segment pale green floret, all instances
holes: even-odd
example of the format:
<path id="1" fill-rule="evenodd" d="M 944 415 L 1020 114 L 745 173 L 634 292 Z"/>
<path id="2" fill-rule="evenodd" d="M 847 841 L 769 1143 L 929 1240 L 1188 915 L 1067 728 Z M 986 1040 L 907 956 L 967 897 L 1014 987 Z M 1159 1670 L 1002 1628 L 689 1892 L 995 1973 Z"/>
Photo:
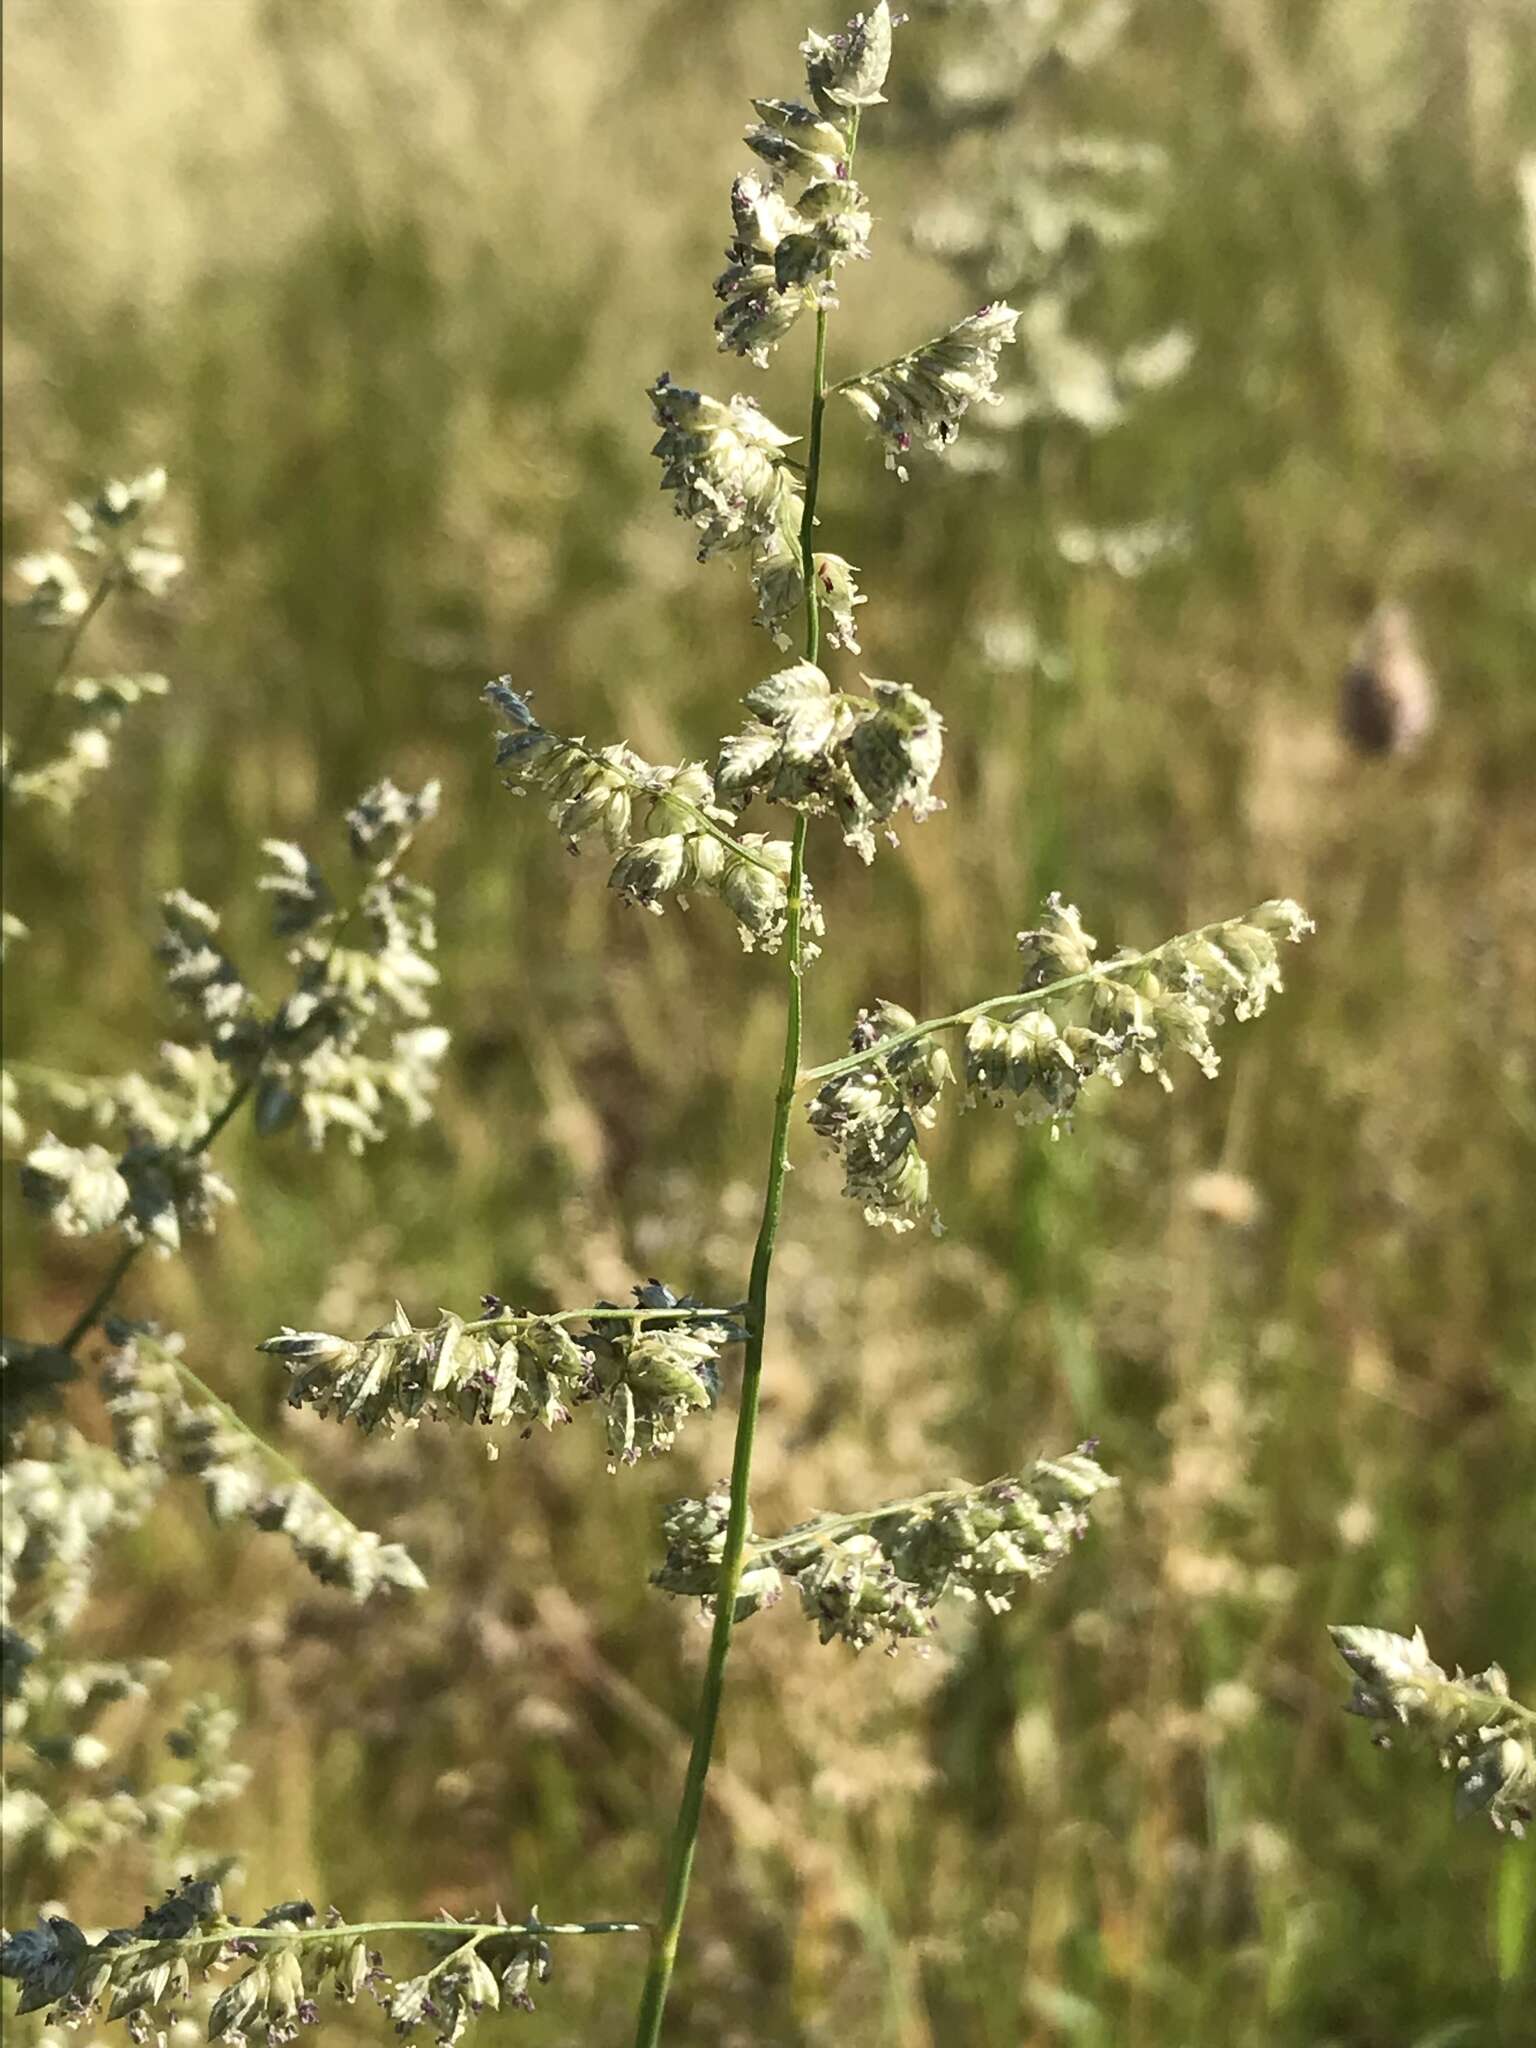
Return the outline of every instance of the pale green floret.
<path id="1" fill-rule="evenodd" d="M 893 21 L 886 0 L 880 0 L 875 7 L 855 15 L 844 30 L 827 37 L 812 30 L 799 48 L 806 60 L 807 84 L 817 105 L 825 112 L 884 104 L 883 91 L 891 61 Z"/>

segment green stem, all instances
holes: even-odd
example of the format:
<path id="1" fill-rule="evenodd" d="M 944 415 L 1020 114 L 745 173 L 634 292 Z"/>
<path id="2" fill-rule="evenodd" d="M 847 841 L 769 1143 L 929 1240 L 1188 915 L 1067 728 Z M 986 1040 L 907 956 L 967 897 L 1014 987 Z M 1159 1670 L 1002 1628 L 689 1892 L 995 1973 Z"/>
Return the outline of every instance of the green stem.
<path id="1" fill-rule="evenodd" d="M 67 1355 L 71 1354 L 105 1312 L 127 1272 L 143 1248 L 142 1242 L 133 1242 L 124 1246 L 96 1294 L 53 1348 Z"/>
<path id="2" fill-rule="evenodd" d="M 764 1559 L 774 1563 L 783 1553 L 809 1543 L 822 1543 L 850 1531 L 861 1530 L 888 1515 L 910 1515 L 938 1503 L 957 1498 L 963 1490 L 952 1487 L 881 1504 L 871 1508 L 827 1517 L 797 1529 L 791 1529 L 774 1538 L 753 1540 L 747 1553 L 751 1560 Z"/>
<path id="3" fill-rule="evenodd" d="M 802 1036 L 801 934 L 807 818 L 797 815 L 792 842 L 785 951 L 787 979 L 786 1025 L 783 1062 L 776 1097 L 764 1202 L 749 1283 L 746 1345 L 730 1485 L 730 1506 L 716 1592 L 714 1620 L 685 1781 L 671 1839 L 663 1914 L 658 1926 L 637 2017 L 636 2048 L 658 2048 L 669 1988 L 675 1965 L 701 1819 L 705 1788 L 721 1707 L 749 1517 L 749 1488 L 759 1406 L 767 1323 L 769 1281 L 782 1208 Z M 825 404 L 826 312 L 817 312 L 805 506 L 799 538 L 806 607 L 806 659 L 815 662 L 819 649 L 819 602 L 815 584 L 812 542 L 820 474 Z"/>
<path id="4" fill-rule="evenodd" d="M 213 1407 L 228 1425 L 251 1443 L 263 1457 L 286 1474 L 292 1482 L 315 1496 L 338 1519 L 350 1523 L 350 1519 L 325 1494 L 302 1469 L 252 1427 L 194 1371 L 178 1358 L 167 1358 L 179 1376 L 201 1400 Z"/>
<path id="5" fill-rule="evenodd" d="M 594 1307 L 542 1314 L 534 1312 L 493 1316 L 463 1324 L 464 1334 L 493 1334 L 525 1328 L 582 1321 L 613 1321 L 640 1325 L 650 1322 L 676 1323 L 682 1321 L 728 1323 L 743 1313 L 744 1303 L 730 1309 L 704 1307 L 657 1309 Z"/>

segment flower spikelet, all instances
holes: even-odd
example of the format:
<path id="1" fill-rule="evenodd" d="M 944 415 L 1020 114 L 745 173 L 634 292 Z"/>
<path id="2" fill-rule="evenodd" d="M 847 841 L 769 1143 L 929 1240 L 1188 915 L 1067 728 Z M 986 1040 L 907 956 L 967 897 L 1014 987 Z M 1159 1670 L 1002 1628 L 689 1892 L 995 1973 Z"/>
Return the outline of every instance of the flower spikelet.
<path id="1" fill-rule="evenodd" d="M 129 1201 L 129 1186 L 112 1154 L 95 1143 L 82 1148 L 71 1147 L 50 1132 L 30 1152 L 21 1170 L 21 1191 L 30 1204 L 47 1216 L 55 1231 L 66 1237 L 93 1235 L 112 1229 L 121 1219 Z"/>
<path id="2" fill-rule="evenodd" d="M 690 1415 L 712 1408 L 719 1390 L 719 1352 L 744 1334 L 734 1319 L 652 1281 L 636 1288 L 633 1310 L 600 1302 L 584 1328 L 579 1317 L 545 1317 L 529 1312 L 510 1313 L 489 1297 L 485 1315 L 470 1322 L 448 1311 L 433 1324 L 417 1327 L 399 1306 L 390 1321 L 357 1343 L 328 1333 L 285 1328 L 258 1348 L 282 1361 L 291 1378 L 288 1402 L 373 1430 L 392 1430 L 424 1416 L 488 1429 L 551 1430 L 594 1401 L 602 1407 L 611 1466 L 668 1450 Z"/>
<path id="3" fill-rule="evenodd" d="M 846 843 L 869 862 L 875 850 L 873 826 L 886 823 L 903 806 L 919 821 L 943 806 L 931 791 L 942 757 L 942 722 L 931 703 L 903 685 L 867 679 L 871 697 L 834 691 L 823 670 L 805 659 L 772 675 L 746 695 L 746 706 L 757 715 L 743 731 L 724 742 L 715 773 L 715 789 L 724 800 L 742 802 L 754 795 L 814 813 L 833 812 L 842 826 Z"/>
<path id="4" fill-rule="evenodd" d="M 1338 1625 L 1328 1631 L 1355 1680 L 1346 1710 L 1377 1725 L 1374 1741 L 1386 1748 L 1398 1732 L 1431 1748 L 1456 1781 L 1457 1814 L 1485 1813 L 1496 1829 L 1521 1836 L 1530 1824 L 1536 1800 L 1536 1713 L 1512 1698 L 1506 1673 L 1495 1663 L 1481 1673 L 1448 1675 L 1429 1655 L 1421 1629 L 1408 1638 L 1377 1628 Z"/>
<path id="5" fill-rule="evenodd" d="M 807 85 L 818 107 L 827 112 L 884 103 L 883 91 L 891 59 L 893 23 L 886 0 L 879 0 L 875 7 L 855 15 L 842 32 L 826 37 L 812 30 L 800 48 L 806 60 Z"/>
<path id="6" fill-rule="evenodd" d="M 184 1473 L 200 1481 L 210 1517 L 219 1526 L 238 1520 L 283 1536 L 319 1582 L 343 1588 L 359 1603 L 384 1586 L 417 1592 L 427 1583 L 401 1544 L 383 1542 L 374 1532 L 358 1528 L 302 1480 L 276 1477 L 257 1440 L 235 1427 L 218 1405 L 190 1390 L 182 1375 L 183 1339 L 147 1326 L 109 1317 L 106 1331 L 115 1346 L 103 1369 L 102 1386 L 119 1456 L 127 1466 Z"/>
<path id="7" fill-rule="evenodd" d="M 1019 314 L 1003 302 L 985 305 L 946 333 L 913 352 L 838 387 L 886 444 L 886 465 L 904 481 L 908 477 L 903 459 L 916 444 L 938 453 L 952 444 L 971 404 L 994 404 L 1000 349 L 1014 340 Z"/>
<path id="8" fill-rule="evenodd" d="M 1229 1011 L 1241 1020 L 1259 1015 L 1280 986 L 1279 943 L 1300 941 L 1313 927 L 1300 907 L 1287 899 L 1264 903 L 1246 915 L 1179 936 L 1145 954 L 1120 953 L 1096 964 L 1097 941 L 1085 931 L 1076 908 L 1052 894 L 1036 927 L 1019 934 L 1023 984 L 1016 999 L 997 997 L 941 1021 L 943 1028 L 964 1030 L 963 1070 L 969 1104 L 1011 1105 L 1020 1124 L 1067 1122 L 1086 1082 L 1098 1076 L 1115 1085 L 1140 1070 L 1171 1089 L 1170 1061 L 1181 1052 L 1208 1076 L 1220 1067 L 1212 1035 Z M 917 1123 L 932 1120 L 931 1103 L 920 1117 L 903 1077 L 915 1059 L 932 1060 L 935 1038 L 888 1003 L 861 1015 L 850 1045 L 867 1059 L 828 1078 L 810 1106 L 810 1121 L 844 1161 L 845 1192 L 863 1199 L 868 1220 L 906 1229 L 927 1207 L 927 1173 L 917 1152 Z M 902 1040 L 887 1054 L 879 1049 L 887 1038 Z"/>
<path id="9" fill-rule="evenodd" d="M 791 844 L 733 831 L 736 813 L 721 801 L 715 780 L 703 765 L 655 766 L 622 745 L 593 750 L 582 738 L 566 738 L 543 729 L 527 701 L 503 678 L 486 686 L 485 699 L 506 723 L 497 737 L 497 762 L 509 770 L 507 786 L 517 793 L 537 793 L 547 800 L 551 818 L 572 844 L 599 834 L 614 858 L 608 884 L 630 902 L 658 916 L 670 898 L 684 907 L 693 893 L 716 894 L 734 915 L 745 950 L 776 951 L 787 925 Z M 807 882 L 801 928 L 813 936 L 822 930 L 821 916 Z"/>
<path id="10" fill-rule="evenodd" d="M 653 450 L 662 463 L 662 488 L 673 493 L 676 512 L 699 530 L 699 560 L 744 548 L 782 533 L 798 536 L 804 500 L 792 473 L 781 462 L 782 451 L 796 439 L 775 427 L 751 400 L 738 394 L 727 403 L 677 385 L 664 373 L 649 390 L 654 416 L 663 431 Z"/>
<path id="11" fill-rule="evenodd" d="M 993 1613 L 1007 1611 L 1021 1588 L 1048 1577 L 1087 1531 L 1089 1503 L 1115 1482 L 1096 1461 L 1096 1445 L 1087 1443 L 1059 1458 L 1038 1460 L 1028 1471 L 973 1488 L 954 1488 L 867 1513 L 819 1517 L 771 1539 L 748 1537 L 735 1618 L 740 1619 L 777 1599 L 785 1582 L 793 1585 L 823 1644 L 839 1638 L 857 1650 L 883 1639 L 892 1651 L 903 1641 L 928 1637 L 938 1629 L 937 1605 L 946 1597 L 983 1602 Z M 652 1580 L 665 1590 L 713 1602 L 730 1496 L 722 1489 L 702 1501 L 678 1501 L 665 1516 L 666 1560 Z"/>
<path id="12" fill-rule="evenodd" d="M 217 912 L 199 899 L 180 889 L 163 894 L 159 904 L 161 931 L 154 951 L 162 963 L 167 988 L 197 1016 L 210 1046 L 221 1059 L 239 1067 L 256 1052 L 263 1032 L 258 1002 L 218 940 L 221 921 Z"/>
<path id="13" fill-rule="evenodd" d="M 938 1101 L 953 1072 L 948 1054 L 935 1037 L 909 1039 L 888 1055 L 880 1054 L 881 1043 L 915 1028 L 911 1013 L 888 1001 L 860 1012 L 850 1040 L 852 1051 L 868 1056 L 864 1063 L 826 1082 L 809 1106 L 810 1125 L 839 1155 L 845 1175 L 843 1194 L 861 1203 L 867 1222 L 906 1232 L 928 1208 L 930 1174 L 919 1149 L 919 1131 L 935 1122 Z"/>

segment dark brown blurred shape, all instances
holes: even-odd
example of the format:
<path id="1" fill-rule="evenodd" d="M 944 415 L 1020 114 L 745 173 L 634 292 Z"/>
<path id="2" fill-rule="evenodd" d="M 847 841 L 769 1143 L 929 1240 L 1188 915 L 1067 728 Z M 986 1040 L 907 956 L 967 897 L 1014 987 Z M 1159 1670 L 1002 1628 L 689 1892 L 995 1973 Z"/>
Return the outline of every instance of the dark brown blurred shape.
<path id="1" fill-rule="evenodd" d="M 1418 747 L 1433 725 L 1436 706 L 1435 679 L 1421 655 L 1412 619 L 1403 605 L 1389 601 L 1376 606 L 1363 628 L 1343 680 L 1340 698 L 1340 726 L 1345 737 L 1360 754 L 1373 757 L 1408 754 Z"/>

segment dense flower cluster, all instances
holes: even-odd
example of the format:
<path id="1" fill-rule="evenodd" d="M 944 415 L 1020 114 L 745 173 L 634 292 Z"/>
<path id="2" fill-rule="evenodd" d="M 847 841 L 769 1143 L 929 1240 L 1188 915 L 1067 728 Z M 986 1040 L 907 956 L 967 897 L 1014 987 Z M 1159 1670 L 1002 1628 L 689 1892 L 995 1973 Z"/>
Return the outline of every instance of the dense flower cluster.
<path id="1" fill-rule="evenodd" d="M 1100 1075 L 1116 1085 L 1137 1069 L 1153 1075 L 1168 1089 L 1170 1055 L 1183 1052 L 1209 1077 L 1220 1065 L 1211 1034 L 1230 1008 L 1239 1020 L 1259 1015 L 1281 985 L 1278 942 L 1300 940 L 1313 927 L 1298 905 L 1284 899 L 1264 903 L 1245 917 L 1207 926 L 1141 955 L 1121 954 L 1095 965 L 1096 941 L 1083 930 L 1078 911 L 1053 894 L 1038 927 L 1018 935 L 1024 967 L 1019 998 L 999 997 L 922 1027 L 894 1003 L 859 1013 L 849 1058 L 835 1066 L 809 1108 L 810 1122 L 844 1162 L 845 1194 L 861 1202 L 868 1221 L 904 1231 L 928 1208 L 928 1171 L 918 1148 L 918 1130 L 934 1121 L 935 1105 L 953 1070 L 934 1033 L 964 1027 L 963 1067 L 968 1103 L 1012 1104 L 1021 1123 L 1067 1119 L 1087 1081 Z"/>
<path id="2" fill-rule="evenodd" d="M 143 1698 L 161 1682 L 168 1667 L 153 1658 L 106 1660 L 70 1655 L 63 1643 L 91 1593 L 103 1541 L 143 1522 L 161 1488 L 159 1470 L 124 1467 L 113 1454 L 66 1425 L 32 1421 L 21 1440 L 27 1455 L 8 1454 L 0 1500 L 0 1690 L 6 1751 L 0 1830 L 8 1869 L 23 1862 L 35 1873 L 54 1870 L 69 1858 L 131 1841 L 151 1842 L 163 1853 L 178 1853 L 186 1825 L 195 1814 L 237 1796 L 249 1775 L 229 1758 L 235 1718 L 211 1698 L 191 1702 L 166 1738 L 173 1771 L 144 1769 L 136 1737 L 124 1752 L 105 1739 L 99 1724 L 116 1701 Z M 13 1403 L 12 1379 L 32 1365 L 31 1348 L 7 1340 L 5 1379 L 8 1435 L 14 1422 L 13 1405 L 32 1411 L 34 1401 Z"/>
<path id="3" fill-rule="evenodd" d="M 324 1584 L 340 1587 L 360 1602 L 384 1586 L 419 1592 L 427 1582 L 405 1549 L 355 1525 L 308 1483 L 291 1472 L 276 1478 L 273 1458 L 186 1369 L 181 1337 L 113 1318 L 106 1327 L 115 1347 L 103 1367 L 102 1387 L 119 1457 L 126 1467 L 194 1477 L 200 1482 L 211 1519 L 220 1526 L 239 1520 L 285 1538 L 301 1561 Z"/>
<path id="4" fill-rule="evenodd" d="M 837 1152 L 844 1170 L 844 1194 L 861 1203 L 866 1219 L 900 1232 L 910 1228 L 929 1209 L 929 1170 L 919 1148 L 919 1131 L 936 1122 L 938 1100 L 954 1073 L 947 1050 L 933 1036 L 903 1036 L 917 1030 L 917 1019 L 899 1006 L 886 1000 L 860 1013 L 850 1040 L 854 1051 L 870 1056 L 857 1067 L 828 1081 L 813 1099 L 807 1111 L 812 1128 Z M 892 1039 L 900 1040 L 887 1055 L 878 1049 Z"/>
<path id="5" fill-rule="evenodd" d="M 742 732 L 724 741 L 714 779 L 720 797 L 740 801 L 754 795 L 814 812 L 832 811 L 842 828 L 845 842 L 868 863 L 875 851 L 874 826 L 884 824 L 903 806 L 919 821 L 943 806 L 931 791 L 942 757 L 942 721 L 928 700 L 900 684 L 866 678 L 871 696 L 836 691 L 816 664 L 803 660 L 771 676 L 748 693 L 744 702 L 757 715 Z"/>
<path id="6" fill-rule="evenodd" d="M 973 1488 L 953 1489 L 861 1514 L 818 1518 L 771 1540 L 749 1538 L 736 1603 L 738 1619 L 778 1600 L 786 1581 L 793 1585 L 823 1644 L 839 1637 L 857 1650 L 883 1638 L 893 1650 L 900 1641 L 929 1636 L 938 1628 L 937 1605 L 947 1596 L 984 1603 L 994 1612 L 1006 1611 L 1020 1588 L 1048 1576 L 1088 1528 L 1088 1503 L 1114 1481 L 1098 1463 L 1090 1443 L 1060 1458 L 1037 1461 L 1028 1472 Z M 730 1497 L 720 1490 L 704 1500 L 676 1502 L 665 1517 L 666 1559 L 653 1578 L 662 1589 L 710 1602 L 718 1577 Z"/>
<path id="7" fill-rule="evenodd" d="M 0 1620 L 39 1643 L 62 1634 L 75 1622 L 91 1592 L 99 1544 L 111 1534 L 137 1526 L 148 1512 L 159 1486 L 158 1475 L 124 1470 L 115 1456 L 64 1423 L 40 1426 L 24 1442 L 25 1456 L 7 1456 L 0 1498 Z M 14 1368 L 7 1363 L 7 1384 Z"/>
<path id="8" fill-rule="evenodd" d="M 289 940 L 294 990 L 270 1017 L 218 940 L 219 915 L 180 889 L 162 897 L 158 952 L 169 989 L 198 1017 L 209 1053 L 235 1077 L 219 1087 L 195 1050 L 168 1048 L 162 1085 L 132 1074 L 116 1082 L 55 1086 L 46 1092 L 120 1128 L 122 1149 L 70 1144 L 48 1131 L 29 1151 L 21 1174 L 24 1194 L 62 1236 L 82 1236 L 119 1228 L 129 1243 L 175 1253 L 189 1232 L 208 1232 L 234 1193 L 207 1158 L 205 1146 L 238 1086 L 254 1087 L 256 1127 L 267 1135 L 300 1118 L 313 1145 L 338 1127 L 354 1151 L 383 1138 L 385 1110 L 395 1108 L 414 1124 L 427 1118 L 448 1034 L 430 1022 L 429 992 L 437 981 L 432 894 L 394 871 L 416 828 L 436 812 L 437 785 L 408 796 L 386 781 L 364 795 L 348 819 L 354 852 L 367 871 L 357 902 L 345 913 L 300 848 L 268 842 L 277 871 L 261 885 L 272 895 L 275 928 Z"/>
<path id="9" fill-rule="evenodd" d="M 737 393 L 728 403 L 677 385 L 664 373 L 649 390 L 653 413 L 663 432 L 652 450 L 662 463 L 661 488 L 673 494 L 675 512 L 699 530 L 698 560 L 745 550 L 758 603 L 756 619 L 782 645 L 788 644 L 784 623 L 805 598 L 801 541 L 806 502 L 799 478 L 782 453 L 795 439 L 776 428 L 751 400 Z M 827 595 L 838 634 L 854 646 L 852 612 L 859 598 L 850 565 L 839 556 L 819 553 L 813 561 L 820 594 Z"/>
<path id="10" fill-rule="evenodd" d="M 904 356 L 837 386 L 886 444 L 886 466 L 905 482 L 908 474 L 903 459 L 916 444 L 938 453 L 953 444 L 965 415 L 973 404 L 993 404 L 1001 348 L 1014 340 L 1019 315 L 1002 302 L 985 305 L 944 334 Z"/>
<path id="11" fill-rule="evenodd" d="M 532 1987 L 549 1979 L 552 1963 L 550 1936 L 640 1932 L 634 1923 L 565 1924 L 541 1922 L 535 1910 L 524 1922 L 511 1922 L 499 1911 L 479 1922 L 442 1915 L 439 1923 L 374 1923 L 355 1929 L 333 1911 L 321 1916 L 307 1899 L 284 1900 L 245 1926 L 227 1917 L 218 1883 L 186 1878 L 133 1927 L 112 1929 L 93 1943 L 76 1923 L 56 1913 L 5 1939 L 0 1949 L 0 1974 L 19 1983 L 18 2014 L 46 2011 L 51 2021 L 72 2029 L 95 2017 L 126 2021 L 134 2038 L 145 2041 L 184 2018 L 195 1981 L 239 1970 L 207 2015 L 207 2038 L 239 2048 L 254 2039 L 275 2048 L 322 2024 L 322 2000 L 351 2004 L 365 1989 L 378 2001 L 402 2037 L 429 2026 L 437 2043 L 455 2043 L 483 2012 L 533 2010 Z M 392 1982 L 374 1942 L 383 1933 L 397 1933 L 425 1944 L 435 1958 L 418 1975 Z"/>
<path id="12" fill-rule="evenodd" d="M 15 565 L 16 573 L 28 589 L 27 609 L 37 624 L 49 627 L 67 626 L 90 611 L 94 596 L 71 558 L 74 554 L 100 566 L 99 573 L 114 584 L 121 584 L 154 598 L 162 598 L 186 565 L 173 544 L 147 524 L 164 501 L 168 479 L 163 468 L 154 468 L 128 481 L 110 480 L 91 502 L 72 501 L 65 509 L 71 553 L 51 552 L 23 557 Z"/>
<path id="13" fill-rule="evenodd" d="M 804 45 L 807 87 L 814 104 L 765 98 L 751 102 L 759 118 L 743 138 L 771 175 L 742 174 L 730 195 L 734 234 L 726 252 L 727 266 L 713 288 L 723 305 L 715 323 L 719 346 L 766 367 L 770 354 L 804 312 L 835 307 L 834 273 L 845 261 L 867 257 L 872 220 L 864 196 L 849 173 L 853 124 L 861 107 L 879 102 L 890 60 L 892 21 L 885 0 L 833 38 L 812 34 Z M 783 189 L 786 177 L 801 186 L 792 200 Z"/>
<path id="14" fill-rule="evenodd" d="M 517 793 L 536 792 L 548 801 L 552 820 L 571 842 L 599 833 L 615 859 L 608 884 L 628 900 L 658 915 L 670 896 L 685 905 L 691 893 L 717 894 L 735 918 L 744 948 L 774 952 L 782 941 L 788 912 L 789 842 L 734 832 L 735 812 L 720 802 L 709 770 L 701 764 L 656 768 L 620 744 L 595 751 L 582 740 L 559 737 L 540 726 L 528 704 L 504 678 L 485 686 L 485 698 L 508 724 L 497 736 L 497 763 L 510 770 L 506 784 Z M 822 921 L 806 884 L 802 929 L 819 933 Z"/>
<path id="15" fill-rule="evenodd" d="M 179 1853 L 187 1828 L 197 1815 L 238 1798 L 250 1782 L 250 1769 L 229 1756 L 239 1724 L 236 1714 L 210 1695 L 189 1702 L 164 1742 L 176 1775 L 137 1778 L 129 1755 L 116 1751 L 93 1731 L 95 1722 L 117 1701 L 146 1696 L 170 1668 L 158 1659 L 117 1662 L 43 1661 L 22 1671 L 5 1703 L 5 1731 L 23 1760 L 8 1778 L 3 1804 L 6 1859 L 33 1858 L 49 1868 L 132 1843 L 150 1843 L 164 1860 Z"/>
<path id="16" fill-rule="evenodd" d="M 151 531 L 147 523 L 165 497 L 166 473 L 158 468 L 128 482 L 111 480 L 90 503 L 70 503 L 64 513 L 70 532 L 68 547 L 20 558 L 14 569 L 26 592 L 21 607 L 30 624 L 61 635 L 59 662 L 33 730 L 40 733 L 48 716 L 56 711 L 66 719 L 65 730 L 44 748 L 35 740 L 22 759 L 13 759 L 9 740 L 0 740 L 0 788 L 7 803 L 43 805 L 65 816 L 74 810 L 91 783 L 111 764 L 113 739 L 124 717 L 147 699 L 163 697 L 170 688 L 165 677 L 151 672 L 78 677 L 67 672 L 87 622 L 116 591 L 162 598 L 183 567 L 182 557 L 164 536 Z"/>
<path id="17" fill-rule="evenodd" d="M 293 990 L 270 1017 L 218 940 L 219 914 L 182 890 L 161 898 L 162 934 L 157 948 L 170 990 L 193 1011 L 213 1052 L 241 1081 L 254 1081 L 256 1127 L 269 1135 L 298 1120 L 316 1148 L 337 1128 L 355 1152 L 383 1139 L 391 1109 L 414 1125 L 427 1119 L 449 1033 L 431 1022 L 431 993 L 438 981 L 433 893 L 397 871 L 418 829 L 437 814 L 439 785 L 405 793 L 386 780 L 366 791 L 346 817 L 352 853 L 364 872 L 357 894 L 345 909 L 302 848 L 274 839 L 263 844 L 272 869 L 258 884 L 271 899 L 273 930 L 291 943 L 286 957 L 294 974 Z"/>
<path id="18" fill-rule="evenodd" d="M 1507 1676 L 1497 1663 L 1476 1674 L 1451 1676 L 1430 1658 L 1421 1629 L 1408 1638 L 1375 1627 L 1339 1626 L 1328 1631 L 1355 1680 L 1346 1710 L 1379 1725 L 1373 1740 L 1387 1748 L 1398 1731 L 1433 1748 L 1442 1767 L 1454 1775 L 1456 1810 L 1463 1816 L 1484 1812 L 1496 1828 L 1520 1837 L 1531 1823 L 1536 1801 L 1536 1712 L 1511 1698 Z"/>
<path id="19" fill-rule="evenodd" d="M 653 1281 L 636 1288 L 633 1310 L 604 1303 L 575 1315 L 510 1314 L 488 1297 L 485 1315 L 471 1323 L 448 1312 L 429 1327 L 416 1327 L 398 1305 L 391 1321 L 358 1343 L 322 1332 L 285 1329 L 258 1348 L 281 1359 L 291 1376 L 289 1402 L 369 1429 L 398 1427 L 424 1416 L 495 1428 L 552 1429 L 589 1402 L 601 1404 L 610 1462 L 628 1464 L 670 1448 L 690 1414 L 713 1407 L 719 1391 L 719 1352 L 745 1334 L 730 1312 L 712 1310 Z"/>

